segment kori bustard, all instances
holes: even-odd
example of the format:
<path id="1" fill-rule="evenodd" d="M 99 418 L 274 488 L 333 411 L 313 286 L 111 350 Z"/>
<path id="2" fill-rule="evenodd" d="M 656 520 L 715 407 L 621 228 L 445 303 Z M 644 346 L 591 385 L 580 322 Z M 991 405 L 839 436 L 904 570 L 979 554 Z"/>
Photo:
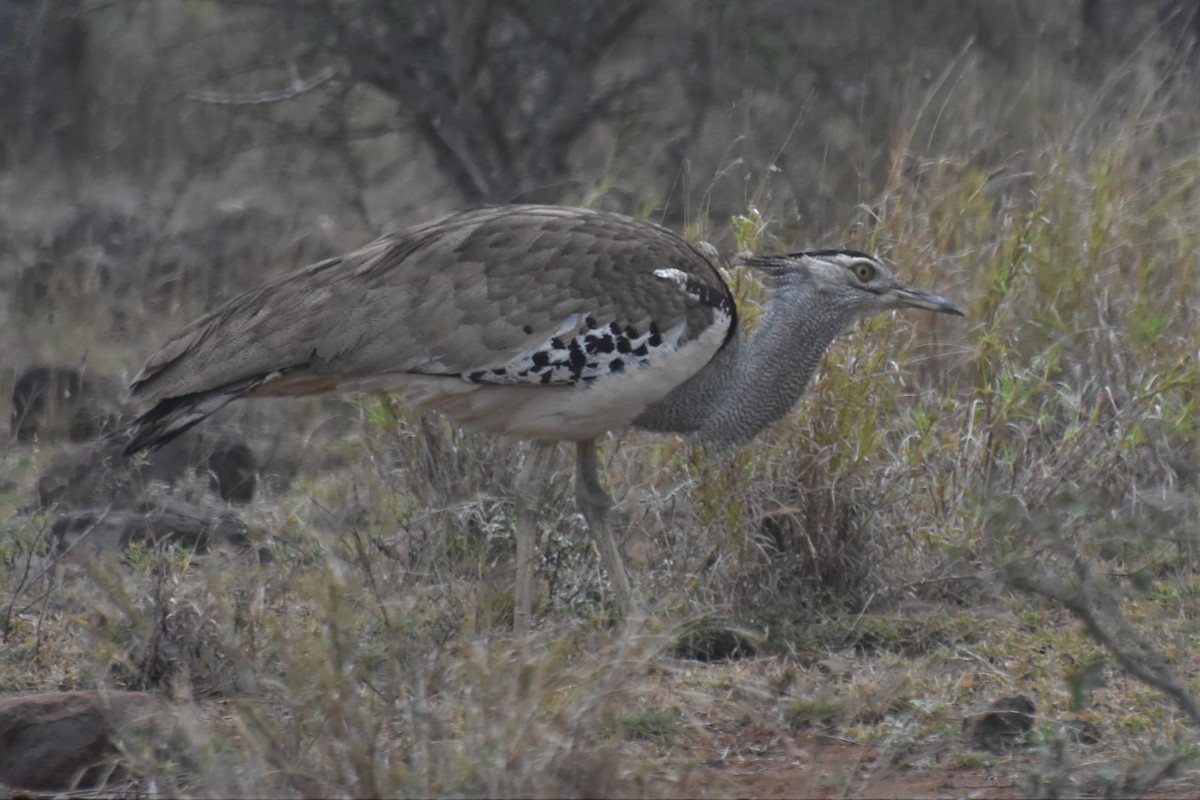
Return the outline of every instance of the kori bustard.
<path id="1" fill-rule="evenodd" d="M 535 441 L 518 480 L 515 628 L 529 626 L 537 506 L 559 440 L 576 443 L 576 497 L 625 615 L 636 602 L 607 518 L 610 500 L 598 479 L 596 437 L 626 427 L 691 435 L 722 451 L 742 446 L 792 409 L 830 342 L 858 318 L 905 306 L 961 315 L 953 302 L 899 282 L 877 259 L 856 251 L 827 250 L 745 258 L 771 292 L 753 336 L 742 334 L 732 293 L 708 257 L 665 227 L 612 213 L 562 207 L 516 205 L 456 213 L 265 283 L 191 323 L 162 346 L 132 382 L 131 395 L 153 405 L 133 423 L 127 454 L 164 443 L 239 397 L 308 395 L 332 390 L 400 392 L 410 403 L 439 411 L 465 428 Z"/>

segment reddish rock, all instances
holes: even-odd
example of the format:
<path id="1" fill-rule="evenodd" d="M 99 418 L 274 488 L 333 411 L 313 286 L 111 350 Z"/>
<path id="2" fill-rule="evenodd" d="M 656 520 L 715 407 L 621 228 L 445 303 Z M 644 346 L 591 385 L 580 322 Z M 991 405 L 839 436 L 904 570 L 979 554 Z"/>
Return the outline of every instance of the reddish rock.
<path id="1" fill-rule="evenodd" d="M 968 716 L 962 722 L 963 734 L 971 747 L 983 751 L 1000 753 L 1019 745 L 1026 733 L 1034 727 L 1036 709 L 1034 703 L 1022 695 L 1001 698 L 992 703 L 986 711 Z"/>
<path id="2" fill-rule="evenodd" d="M 117 747 L 118 731 L 145 730 L 159 713 L 161 704 L 152 696 L 144 693 L 117 691 L 70 691 L 13 696 L 0 699 L 0 785 L 30 789 L 54 791 L 97 787 L 103 781 L 121 780 L 127 777 Z"/>

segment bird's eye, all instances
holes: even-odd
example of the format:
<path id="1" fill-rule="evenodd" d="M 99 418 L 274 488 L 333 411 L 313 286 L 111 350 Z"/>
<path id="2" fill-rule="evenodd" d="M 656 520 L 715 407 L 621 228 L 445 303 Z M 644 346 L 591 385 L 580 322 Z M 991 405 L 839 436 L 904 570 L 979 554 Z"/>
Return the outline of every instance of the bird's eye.
<path id="1" fill-rule="evenodd" d="M 866 262 L 858 262 L 853 267 L 855 275 L 860 281 L 865 283 L 870 281 L 876 276 L 876 270 L 874 266 Z"/>

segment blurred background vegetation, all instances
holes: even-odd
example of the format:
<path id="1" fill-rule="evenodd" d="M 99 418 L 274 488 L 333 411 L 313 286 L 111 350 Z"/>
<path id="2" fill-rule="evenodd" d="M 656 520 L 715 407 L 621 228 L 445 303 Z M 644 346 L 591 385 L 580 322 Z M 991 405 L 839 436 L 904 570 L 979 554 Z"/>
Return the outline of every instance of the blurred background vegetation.
<path id="1" fill-rule="evenodd" d="M 674 438 L 627 435 L 611 442 L 605 459 L 634 579 L 655 602 L 655 618 L 635 637 L 611 629 L 604 582 L 560 475 L 538 567 L 542 631 L 517 644 L 503 638 L 511 613 L 511 485 L 521 451 L 373 399 L 247 403 L 220 416 L 258 452 L 261 491 L 243 512 L 273 561 L 206 564 L 183 552 L 133 551 L 120 570 L 79 569 L 55 583 L 44 545 L 54 511 L 28 505 L 39 475 L 64 443 L 14 442 L 0 460 L 0 561 L 5 567 L 0 683 L 27 689 L 104 686 L 153 691 L 194 712 L 169 756 L 149 745 L 126 755 L 183 794 L 697 794 L 719 752 L 780 752 L 780 764 L 807 763 L 815 729 L 880 751 L 873 773 L 807 789 L 869 795 L 900 768 L 1020 766 L 1027 795 L 1142 792 L 1194 758 L 1200 507 L 1200 5 L 1192 0 L 576 0 L 0 0 L 0 390 L 39 364 L 125 381 L 167 334 L 242 290 L 385 232 L 479 203 L 550 202 L 605 208 L 657 220 L 725 254 L 845 245 L 882 254 L 902 276 L 967 308 L 963 323 L 908 314 L 870 320 L 836 343 L 799 410 L 727 464 L 711 464 Z M 1036 700 L 1037 718 L 1015 755 L 944 754 L 977 704 L 1016 691 Z M 729 658 L 760 653 L 751 665 L 699 671 L 668 658 Z M 761 289 L 732 273 L 749 324 Z M 1068 734 L 1086 723 L 1098 730 L 1102 751 Z M 734 781 L 714 791 L 744 796 L 769 790 Z M 856 666 L 828 667 L 835 652 Z"/>
<path id="2" fill-rule="evenodd" d="M 1053 132 L 1087 145 L 1142 96 L 1126 67 L 1132 57 L 1168 67 L 1192 60 L 1196 26 L 1189 2 L 1068 2 L 1043 5 L 1022 0 L 797 2 L 480 0 L 469 4 L 370 0 L 166 0 L 6 0 L 0 8 L 0 64 L 4 89 L 0 162 L 8 175 L 64 197 L 107 182 L 94 201 L 161 225 L 183 222 L 149 215 L 215 213 L 222 202 L 281 202 L 289 211 L 379 230 L 452 208 L 488 203 L 531 201 L 603 204 L 655 214 L 675 226 L 728 217 L 755 200 L 772 220 L 806 240 L 841 236 L 856 205 L 876 202 L 898 159 L 952 155 L 991 169 Z"/>
<path id="3" fill-rule="evenodd" d="M 1178 92 L 1178 102 L 1161 125 L 1156 153 L 1184 145 L 1194 98 L 1173 83 L 1194 64 L 1197 23 L 1191 2 L 1085 0 L 1044 5 L 1023 0 L 828 2 L 686 0 L 407 2 L 376 0 L 5 0 L 0 6 L 0 237 L 9 314 L 83 290 L 106 289 L 113 299 L 92 323 L 103 336 L 146 333 L 139 304 L 181 303 L 189 313 L 259 281 L 265 271 L 290 269 L 388 230 L 481 203 L 538 201 L 599 206 L 656 219 L 727 249 L 732 242 L 728 219 L 753 207 L 769 222 L 767 246 L 840 245 L 852 225 L 876 214 L 889 186 L 910 185 L 935 161 L 1016 177 L 1032 169 L 1048 144 L 1085 153 L 1155 97 Z M 20 364 L 27 356 L 71 358 L 25 328 L 6 338 L 0 362 Z"/>

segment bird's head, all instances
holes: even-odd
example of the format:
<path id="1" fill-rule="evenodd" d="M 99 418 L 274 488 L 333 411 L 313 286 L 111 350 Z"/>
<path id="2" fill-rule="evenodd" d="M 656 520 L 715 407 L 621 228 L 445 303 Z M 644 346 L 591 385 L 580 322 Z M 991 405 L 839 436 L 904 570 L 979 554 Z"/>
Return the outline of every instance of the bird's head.
<path id="1" fill-rule="evenodd" d="M 896 278 L 878 259 L 864 253 L 848 250 L 819 250 L 775 256 L 747 256 L 739 261 L 761 273 L 768 285 L 778 292 L 799 291 L 818 295 L 830 305 L 842 308 L 855 317 L 863 317 L 889 310 L 904 308 L 918 308 L 961 316 L 965 313 L 946 298 L 909 286 Z"/>

